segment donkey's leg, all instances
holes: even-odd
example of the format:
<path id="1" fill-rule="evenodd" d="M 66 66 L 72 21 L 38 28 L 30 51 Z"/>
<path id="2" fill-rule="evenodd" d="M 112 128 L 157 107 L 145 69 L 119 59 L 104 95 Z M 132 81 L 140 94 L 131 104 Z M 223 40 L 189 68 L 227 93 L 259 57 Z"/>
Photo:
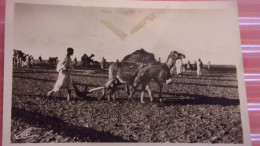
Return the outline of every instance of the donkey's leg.
<path id="1" fill-rule="evenodd" d="M 146 91 L 148 92 L 150 99 L 151 102 L 153 102 L 153 98 L 151 88 L 150 90 L 150 85 L 148 83 L 146 86 Z"/>
<path id="2" fill-rule="evenodd" d="M 165 100 L 162 96 L 163 83 L 162 85 L 161 83 L 160 89 L 159 98 L 160 102 L 163 102 Z"/>
<path id="3" fill-rule="evenodd" d="M 136 88 L 131 85 L 129 85 L 129 93 L 130 91 L 129 95 L 128 100 L 129 102 L 132 98 L 136 90 Z"/>
<path id="4" fill-rule="evenodd" d="M 158 80 L 156 81 L 159 87 L 159 101 L 162 102 L 163 101 L 161 93 L 162 93 L 163 84 Z"/>
<path id="5" fill-rule="evenodd" d="M 104 85 L 104 87 L 102 91 L 102 97 L 101 98 L 105 98 L 106 94 L 106 89 L 107 91 L 112 84 L 113 83 L 113 79 L 110 80 L 108 80 Z M 98 99 L 100 100 L 100 98 Z M 109 100 L 109 97 L 108 98 Z"/>
<path id="6" fill-rule="evenodd" d="M 125 89 L 128 95 L 130 95 L 130 92 L 132 92 L 128 90 L 131 90 L 129 88 L 129 84 L 126 84 L 125 88 L 126 87 Z"/>
<path id="7" fill-rule="evenodd" d="M 143 84 L 142 86 L 141 99 L 141 103 L 145 103 L 144 100 L 144 96 L 146 85 Z"/>
<path id="8" fill-rule="evenodd" d="M 113 94 L 113 91 L 114 93 L 117 86 L 117 81 L 116 83 L 117 79 L 115 78 L 112 79 L 109 79 L 104 85 L 102 96 L 102 98 L 105 98 L 106 92 L 106 90 L 110 90 L 109 95 L 110 93 L 110 96 Z M 108 97 L 109 101 L 110 99 L 110 97 Z"/>
<path id="9" fill-rule="evenodd" d="M 115 102 L 116 96 L 116 92 L 114 91 L 112 96 L 113 102 Z"/>

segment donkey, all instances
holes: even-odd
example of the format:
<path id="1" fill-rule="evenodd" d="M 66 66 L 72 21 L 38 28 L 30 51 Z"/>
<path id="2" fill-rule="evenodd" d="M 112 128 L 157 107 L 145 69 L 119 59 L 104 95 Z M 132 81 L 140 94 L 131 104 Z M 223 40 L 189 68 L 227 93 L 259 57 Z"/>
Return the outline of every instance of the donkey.
<path id="1" fill-rule="evenodd" d="M 117 86 L 123 84 L 129 84 L 132 88 L 131 84 L 132 85 L 135 78 L 138 73 L 139 69 L 141 69 L 143 65 L 144 64 L 132 62 L 114 62 L 116 63 L 112 63 L 109 67 L 109 77 L 108 81 L 104 84 L 102 98 L 105 98 L 106 90 L 109 90 L 110 92 L 108 98 L 109 101 L 110 99 L 110 98 L 114 93 Z M 115 99 L 115 95 L 113 99 L 114 101 Z"/>
<path id="2" fill-rule="evenodd" d="M 141 103 L 144 103 L 143 99 L 145 90 L 147 91 L 150 97 L 150 101 L 153 102 L 153 98 L 151 89 L 150 88 L 150 84 L 151 80 L 153 80 L 158 84 L 159 88 L 159 98 L 160 102 L 162 102 L 161 91 L 162 93 L 163 85 L 164 83 L 169 84 L 172 82 L 170 70 L 174 66 L 177 59 L 184 57 L 184 55 L 180 53 L 178 53 L 177 56 L 173 55 L 172 57 L 170 54 L 166 62 L 167 63 L 154 64 L 145 68 L 140 70 L 134 81 L 132 91 L 130 92 L 130 96 L 131 98 L 139 84 L 142 84 L 141 101 Z"/>
<path id="3" fill-rule="evenodd" d="M 129 99 L 131 99 L 135 91 L 134 89 L 133 91 L 133 84 L 135 80 L 136 76 L 137 77 L 140 70 L 151 67 L 153 66 L 153 67 L 152 71 L 157 72 L 161 71 L 157 69 L 162 69 L 166 67 L 168 67 L 164 70 L 168 71 L 168 68 L 171 68 L 175 63 L 175 62 L 178 57 L 178 52 L 176 51 L 172 51 L 174 52 L 171 52 L 165 64 L 157 63 L 156 63 L 152 65 L 145 65 L 141 63 L 129 62 L 118 62 L 114 63 L 109 66 L 109 79 L 104 86 L 103 90 L 103 94 L 102 97 L 105 97 L 106 90 L 109 89 L 112 84 L 116 82 L 115 80 L 120 80 L 118 81 L 122 84 L 128 84 L 131 92 L 128 98 Z M 161 84 L 160 83 L 160 88 L 162 88 Z M 171 78 L 167 76 L 167 79 Z M 160 74 L 165 74 L 164 72 Z M 110 100 L 109 98 L 108 96 L 108 100 Z M 160 79 L 159 77 L 158 81 Z"/>

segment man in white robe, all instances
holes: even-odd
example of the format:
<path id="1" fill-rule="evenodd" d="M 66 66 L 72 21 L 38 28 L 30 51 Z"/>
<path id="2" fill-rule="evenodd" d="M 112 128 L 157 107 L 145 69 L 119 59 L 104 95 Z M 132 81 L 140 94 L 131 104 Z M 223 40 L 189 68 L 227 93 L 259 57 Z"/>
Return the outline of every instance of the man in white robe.
<path id="1" fill-rule="evenodd" d="M 177 77 L 181 77 L 183 72 L 183 65 L 182 58 L 178 59 L 176 61 L 176 69 Z"/>
<path id="2" fill-rule="evenodd" d="M 61 59 L 57 65 L 56 71 L 59 73 L 58 76 L 58 78 L 55 84 L 53 89 L 47 93 L 47 96 L 49 96 L 56 92 L 60 91 L 61 88 L 64 88 L 68 90 L 68 94 L 67 98 L 68 102 L 72 96 L 72 92 L 73 88 L 71 77 L 71 73 L 74 68 L 73 67 L 73 63 L 71 57 L 73 55 L 74 51 L 72 48 L 68 48 L 67 50 L 67 54 Z"/>
<path id="3" fill-rule="evenodd" d="M 201 77 L 201 71 L 203 64 L 201 60 L 202 59 L 198 59 L 197 64 L 197 73 L 198 77 Z"/>
<path id="4" fill-rule="evenodd" d="M 207 69 L 210 70 L 211 69 L 211 65 L 210 61 L 208 61 L 208 65 Z"/>

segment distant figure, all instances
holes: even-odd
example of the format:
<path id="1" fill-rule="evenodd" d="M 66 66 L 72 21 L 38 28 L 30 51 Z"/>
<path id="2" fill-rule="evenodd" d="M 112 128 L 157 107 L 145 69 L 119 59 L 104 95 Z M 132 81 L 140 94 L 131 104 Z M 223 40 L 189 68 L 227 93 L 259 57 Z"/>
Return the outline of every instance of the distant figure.
<path id="1" fill-rule="evenodd" d="M 119 62 L 118 58 L 116 61 L 117 62 Z"/>
<path id="2" fill-rule="evenodd" d="M 159 63 L 161 63 L 161 58 L 159 56 Z"/>
<path id="3" fill-rule="evenodd" d="M 77 58 L 75 56 L 74 61 L 74 65 L 76 68 L 77 64 Z"/>
<path id="4" fill-rule="evenodd" d="M 176 69 L 177 77 L 181 77 L 183 73 L 183 63 L 182 58 L 180 58 L 176 60 Z"/>
<path id="5" fill-rule="evenodd" d="M 18 50 L 14 49 L 13 52 L 13 64 L 14 66 L 18 66 L 18 61 L 17 57 L 18 53 Z"/>
<path id="6" fill-rule="evenodd" d="M 41 56 L 39 56 L 39 60 L 40 64 L 44 64 L 44 61 L 43 61 Z"/>
<path id="7" fill-rule="evenodd" d="M 29 54 L 26 54 L 25 57 L 25 61 L 24 66 L 28 68 L 30 68 L 30 58 Z"/>
<path id="8" fill-rule="evenodd" d="M 32 55 L 29 56 L 30 62 L 30 66 L 33 66 L 34 64 L 34 59 Z"/>
<path id="9" fill-rule="evenodd" d="M 47 95 L 48 97 L 52 95 L 54 93 L 58 91 L 60 91 L 61 88 L 63 88 L 67 89 L 68 93 L 67 100 L 69 101 L 72 96 L 73 87 L 71 77 L 71 73 L 74 68 L 73 67 L 73 63 L 71 57 L 73 55 L 74 51 L 72 48 L 68 48 L 67 51 L 67 53 L 59 62 L 56 69 L 59 74 L 58 73 L 58 78 L 55 84 L 53 89 L 47 93 Z"/>
<path id="10" fill-rule="evenodd" d="M 191 70 L 191 65 L 189 60 L 188 59 L 187 66 L 187 70 Z"/>
<path id="11" fill-rule="evenodd" d="M 182 66 L 183 70 L 182 68 L 182 73 L 184 73 L 186 69 L 185 65 L 186 66 L 187 65 L 187 61 L 185 55 L 183 55 L 182 61 L 183 65 Z"/>
<path id="12" fill-rule="evenodd" d="M 102 71 L 103 70 L 107 69 L 106 68 L 106 60 L 103 56 L 101 64 Z"/>
<path id="13" fill-rule="evenodd" d="M 202 59 L 198 59 L 197 64 L 197 73 L 198 77 L 201 77 L 201 71 L 203 64 L 201 60 Z"/>
<path id="14" fill-rule="evenodd" d="M 197 61 L 194 60 L 194 63 L 190 65 L 191 70 L 197 70 Z"/>
<path id="15" fill-rule="evenodd" d="M 211 64 L 209 60 L 208 63 L 207 69 L 210 70 L 211 68 Z"/>

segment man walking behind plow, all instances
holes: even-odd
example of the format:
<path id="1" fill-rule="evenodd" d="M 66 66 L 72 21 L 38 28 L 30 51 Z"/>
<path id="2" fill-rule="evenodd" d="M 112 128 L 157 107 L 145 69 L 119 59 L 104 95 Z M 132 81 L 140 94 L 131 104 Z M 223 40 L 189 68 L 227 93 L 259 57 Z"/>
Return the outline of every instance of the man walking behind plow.
<path id="1" fill-rule="evenodd" d="M 53 89 L 47 93 L 47 97 L 51 96 L 54 93 L 60 91 L 61 88 L 63 88 L 67 89 L 68 93 L 67 100 L 69 101 L 72 97 L 72 93 L 73 87 L 71 77 L 71 73 L 74 68 L 73 67 L 73 63 L 71 57 L 73 55 L 74 51 L 72 48 L 68 48 L 67 50 L 67 54 L 61 59 L 57 65 L 56 71 L 59 73 L 58 76 L 58 78 L 55 84 Z"/>

